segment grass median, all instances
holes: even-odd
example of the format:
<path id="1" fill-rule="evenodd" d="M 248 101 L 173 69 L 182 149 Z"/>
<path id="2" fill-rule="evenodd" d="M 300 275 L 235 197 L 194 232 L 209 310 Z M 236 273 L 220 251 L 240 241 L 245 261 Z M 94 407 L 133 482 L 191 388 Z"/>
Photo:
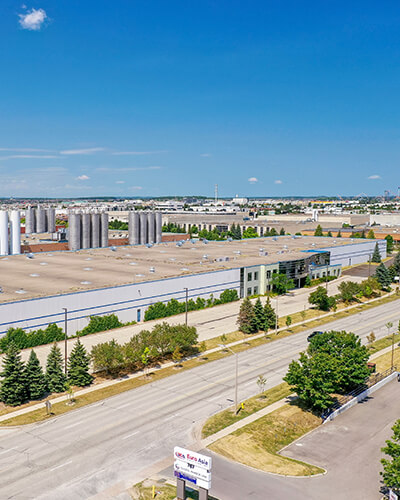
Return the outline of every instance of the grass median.
<path id="1" fill-rule="evenodd" d="M 153 486 L 149 480 L 147 480 L 138 484 L 133 487 L 130 492 L 133 500 L 150 500 L 154 499 L 159 500 L 175 500 L 177 492 L 176 486 L 173 486 L 169 484 L 164 484 L 154 483 L 155 489 L 155 497 L 153 497 Z M 188 482 L 186 485 L 186 498 L 189 500 L 199 500 L 199 495 L 197 491 L 190 488 Z M 209 495 L 209 500 L 219 500 L 215 497 Z"/>
<path id="2" fill-rule="evenodd" d="M 279 455 L 280 450 L 308 432 L 321 425 L 321 418 L 303 410 L 295 404 L 288 404 L 255 421 L 209 445 L 209 449 L 232 460 L 267 472 L 292 476 L 309 476 L 323 473 L 325 469 L 303 462 Z"/>

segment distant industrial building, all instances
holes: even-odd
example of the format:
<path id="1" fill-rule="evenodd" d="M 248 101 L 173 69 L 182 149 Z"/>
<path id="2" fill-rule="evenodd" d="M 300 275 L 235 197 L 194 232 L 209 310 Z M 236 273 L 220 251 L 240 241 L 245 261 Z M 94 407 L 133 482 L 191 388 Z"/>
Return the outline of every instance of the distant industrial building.
<path id="1" fill-rule="evenodd" d="M 303 286 L 307 277 L 340 276 L 342 267 L 369 261 L 377 243 L 382 257 L 386 258 L 386 240 L 359 240 L 310 237 L 279 236 L 236 241 L 204 242 L 197 240 L 182 242 L 89 249 L 72 252 L 51 252 L 25 256 L 17 255 L 0 259 L 0 334 L 4 334 L 10 327 L 30 329 L 42 328 L 51 323 L 63 324 L 64 315 L 63 308 L 68 308 L 69 334 L 86 326 L 89 316 L 115 313 L 123 321 L 142 321 L 147 308 L 152 304 L 159 301 L 167 302 L 172 298 L 183 301 L 188 288 L 188 297 L 195 300 L 199 297 L 207 298 L 212 294 L 217 298 L 225 289 L 236 289 L 240 297 L 267 293 L 271 288 L 274 274 L 283 273 L 293 280 L 296 287 Z M 147 218 L 143 225 L 131 227 L 140 233 L 142 227 L 148 228 Z M 80 218 L 80 224 L 88 225 L 87 219 Z"/>

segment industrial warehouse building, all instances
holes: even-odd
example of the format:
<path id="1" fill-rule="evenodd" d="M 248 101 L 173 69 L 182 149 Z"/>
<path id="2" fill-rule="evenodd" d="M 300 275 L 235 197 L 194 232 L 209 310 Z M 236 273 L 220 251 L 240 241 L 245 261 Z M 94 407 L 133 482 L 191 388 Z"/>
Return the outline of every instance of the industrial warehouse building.
<path id="1" fill-rule="evenodd" d="M 0 334 L 4 334 L 10 327 L 20 327 L 28 330 L 46 327 L 50 323 L 63 324 L 64 314 L 63 307 L 68 309 L 68 330 L 71 334 L 87 325 L 88 318 L 94 315 L 117 314 L 121 321 L 142 321 L 146 308 L 158 301 L 166 302 L 173 298 L 184 301 L 187 288 L 189 298 L 208 298 L 212 293 L 216 298 L 225 289 L 236 289 L 241 297 L 256 294 L 264 294 L 270 289 L 273 275 L 277 273 L 286 273 L 298 287 L 304 284 L 306 277 L 340 276 L 341 267 L 369 261 L 377 242 L 382 258 L 386 258 L 386 240 L 346 240 L 321 237 L 302 237 L 280 236 L 236 241 L 206 242 L 192 240 L 184 242 L 152 244 L 120 247 L 88 249 L 75 252 L 59 252 L 8 256 L 0 259 Z"/>

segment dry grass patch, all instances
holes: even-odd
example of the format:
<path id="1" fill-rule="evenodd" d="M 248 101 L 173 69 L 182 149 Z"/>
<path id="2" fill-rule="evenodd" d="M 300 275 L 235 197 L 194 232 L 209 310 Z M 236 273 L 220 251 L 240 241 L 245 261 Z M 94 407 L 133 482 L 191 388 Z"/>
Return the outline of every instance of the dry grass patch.
<path id="1" fill-rule="evenodd" d="M 391 366 L 391 352 L 382 355 L 374 359 L 373 362 L 376 363 L 376 371 L 378 372 L 382 372 L 390 368 Z M 400 366 L 400 349 L 396 348 L 394 351 L 394 364 L 398 369 Z"/>
<path id="2" fill-rule="evenodd" d="M 244 402 L 244 409 L 242 410 L 236 415 L 231 407 L 209 418 L 204 425 L 202 431 L 202 437 L 205 438 L 220 431 L 221 430 L 250 415 L 288 396 L 291 394 L 289 385 L 285 382 L 249 399 Z"/>
<path id="3" fill-rule="evenodd" d="M 281 449 L 303 435 L 321 424 L 321 419 L 309 412 L 303 410 L 295 405 L 286 405 L 242 428 L 210 445 L 210 449 L 230 459 L 261 470 L 282 475 L 301 476 L 315 475 L 324 472 L 322 468 L 279 455 Z"/>
<path id="4" fill-rule="evenodd" d="M 153 486 L 149 480 L 147 480 L 136 485 L 131 489 L 130 493 L 133 500 L 153 500 L 152 491 L 153 493 Z M 157 500 L 176 500 L 176 487 L 168 484 L 159 484 L 155 483 L 155 489 L 156 495 L 154 498 Z M 189 484 L 187 482 L 186 487 L 186 498 L 189 500 L 198 500 L 198 492 L 190 488 Z M 209 496 L 209 500 L 217 500 L 215 497 Z"/>

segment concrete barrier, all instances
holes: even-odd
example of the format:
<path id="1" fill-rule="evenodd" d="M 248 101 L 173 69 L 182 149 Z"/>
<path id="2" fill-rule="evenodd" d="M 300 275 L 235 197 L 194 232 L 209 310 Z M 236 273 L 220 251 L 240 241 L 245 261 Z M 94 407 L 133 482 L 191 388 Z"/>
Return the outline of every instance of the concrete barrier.
<path id="1" fill-rule="evenodd" d="M 364 391 L 357 396 L 353 398 L 342 406 L 330 414 L 323 422 L 323 424 L 327 423 L 327 422 L 332 420 L 342 413 L 349 409 L 357 404 L 362 401 L 371 394 L 386 384 L 394 379 L 398 376 L 398 372 L 393 372 L 388 376 L 383 379 L 374 385 Z"/>

